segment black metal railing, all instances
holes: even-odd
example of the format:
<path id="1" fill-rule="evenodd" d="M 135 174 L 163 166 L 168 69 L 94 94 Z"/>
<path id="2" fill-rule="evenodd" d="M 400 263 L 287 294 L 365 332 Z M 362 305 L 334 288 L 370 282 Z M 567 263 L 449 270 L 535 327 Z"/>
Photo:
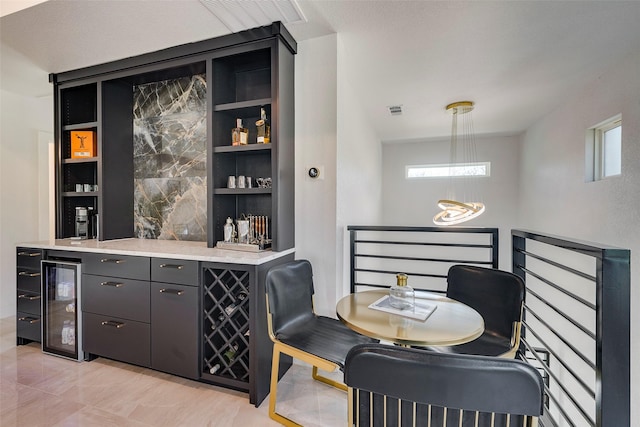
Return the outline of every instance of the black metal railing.
<path id="1" fill-rule="evenodd" d="M 545 414 L 541 421 L 543 426 L 630 426 L 630 250 L 573 240 L 524 230 L 512 230 L 513 272 L 524 279 L 527 293 L 524 314 L 521 355 L 541 370 L 545 379 L 546 403 Z"/>
<path id="2" fill-rule="evenodd" d="M 446 292 L 446 278 L 449 267 L 455 264 L 468 264 L 498 268 L 498 228 L 435 227 L 372 226 L 348 226 L 350 237 L 350 290 L 354 293 L 357 287 L 377 288 L 388 287 L 395 283 L 395 275 L 400 272 L 408 274 L 411 286 L 416 289 L 427 290 L 441 293 Z"/>

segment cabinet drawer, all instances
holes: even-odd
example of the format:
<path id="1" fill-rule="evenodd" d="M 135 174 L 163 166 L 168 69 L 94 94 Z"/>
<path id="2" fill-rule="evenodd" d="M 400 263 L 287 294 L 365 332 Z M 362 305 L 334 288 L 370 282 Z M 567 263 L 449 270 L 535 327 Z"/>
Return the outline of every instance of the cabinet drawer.
<path id="1" fill-rule="evenodd" d="M 84 255 L 83 269 L 83 273 L 107 276 L 143 280 L 149 280 L 150 274 L 150 259 L 146 257 L 129 256 L 109 254 L 92 254 Z"/>
<path id="2" fill-rule="evenodd" d="M 99 315 L 84 312 L 83 317 L 83 347 L 84 351 L 92 354 L 146 367 L 150 367 L 150 324 L 135 321 Z"/>
<path id="3" fill-rule="evenodd" d="M 199 293 L 198 287 L 159 283 L 151 283 L 151 290 L 152 315 L 151 322 L 151 341 L 152 345 L 151 356 L 151 368 L 193 379 L 199 378 L 198 362 L 199 358 L 198 344 L 199 338 L 198 318 L 200 313 L 198 309 Z"/>
<path id="4" fill-rule="evenodd" d="M 151 258 L 151 280 L 156 282 L 175 283 L 193 286 L 198 286 L 198 261 L 193 261 L 157 258 Z"/>
<path id="5" fill-rule="evenodd" d="M 143 322 L 150 322 L 150 290 L 148 281 L 116 278 L 83 274 L 82 279 L 82 297 L 83 311 Z"/>
<path id="6" fill-rule="evenodd" d="M 38 263 L 38 269 L 29 269 L 22 267 L 18 267 L 16 273 L 16 285 L 18 289 L 25 291 L 36 293 L 41 293 L 41 278 L 40 267 Z"/>
<path id="7" fill-rule="evenodd" d="M 17 294 L 17 311 L 30 314 L 35 315 L 39 318 L 41 314 L 41 297 L 39 293 L 26 292 L 18 289 Z"/>
<path id="8" fill-rule="evenodd" d="M 42 258 L 42 250 L 38 249 L 28 248 L 17 248 L 16 253 L 16 266 L 39 271 L 40 269 L 40 262 Z"/>
<path id="9" fill-rule="evenodd" d="M 23 338 L 34 341 L 41 342 L 41 325 L 40 316 L 22 312 L 18 311 L 17 314 L 17 328 L 16 330 L 18 338 Z"/>

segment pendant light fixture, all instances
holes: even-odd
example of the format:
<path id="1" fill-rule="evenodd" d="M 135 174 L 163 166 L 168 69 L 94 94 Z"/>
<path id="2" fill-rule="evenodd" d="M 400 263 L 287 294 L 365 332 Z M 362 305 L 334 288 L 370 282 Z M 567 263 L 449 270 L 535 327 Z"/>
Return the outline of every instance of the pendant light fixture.
<path id="1" fill-rule="evenodd" d="M 470 101 L 462 101 L 447 105 L 446 110 L 452 112 L 452 124 L 450 148 L 450 168 L 454 167 L 463 169 L 463 173 L 459 175 L 450 170 L 449 177 L 449 186 L 447 198 L 438 201 L 438 207 L 442 210 L 434 216 L 433 221 L 436 225 L 443 226 L 455 225 L 468 221 L 481 215 L 485 210 L 485 206 L 477 196 L 475 188 L 476 177 L 469 173 L 477 161 L 472 115 L 471 113 L 474 108 L 474 103 Z M 461 117 L 461 133 L 458 132 L 458 121 Z"/>

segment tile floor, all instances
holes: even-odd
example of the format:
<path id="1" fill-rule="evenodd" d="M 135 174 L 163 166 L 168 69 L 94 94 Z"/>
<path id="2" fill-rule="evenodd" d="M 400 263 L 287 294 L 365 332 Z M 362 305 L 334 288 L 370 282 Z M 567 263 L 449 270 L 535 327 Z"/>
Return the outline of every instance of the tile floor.
<path id="1" fill-rule="evenodd" d="M 38 344 L 15 346 L 15 317 L 0 319 L 0 427 L 68 426 L 123 426 L 239 426 L 279 426 L 268 417 L 268 397 L 257 409 L 249 403 L 247 394 L 188 380 L 163 373 L 102 358 L 81 363 L 43 354 Z M 295 363 L 279 384 L 278 411 L 307 426 L 342 426 L 346 423 L 347 401 L 346 393 L 311 380 L 311 367 Z M 341 372 L 330 374 L 340 380 Z"/>

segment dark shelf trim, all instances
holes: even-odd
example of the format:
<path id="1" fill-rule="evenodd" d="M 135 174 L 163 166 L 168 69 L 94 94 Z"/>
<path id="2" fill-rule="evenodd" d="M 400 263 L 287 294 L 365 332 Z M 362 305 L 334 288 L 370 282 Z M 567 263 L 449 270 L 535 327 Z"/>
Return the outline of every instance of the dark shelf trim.
<path id="1" fill-rule="evenodd" d="M 97 78 L 115 72 L 153 64 L 159 64 L 171 60 L 191 57 L 224 48 L 271 39 L 280 39 L 294 55 L 297 50 L 297 43 L 281 22 L 274 22 L 272 24 L 198 42 L 185 44 L 150 53 L 83 68 L 50 75 L 48 80 L 53 83 L 60 84 L 78 80 Z"/>
<path id="2" fill-rule="evenodd" d="M 97 197 L 99 194 L 99 192 L 63 192 L 62 195 L 64 197 Z"/>
<path id="3" fill-rule="evenodd" d="M 68 158 L 62 159 L 62 164 L 78 164 L 93 163 L 97 163 L 99 159 L 99 156 L 93 156 L 95 157 L 85 158 L 78 158 L 74 159 L 72 158 Z"/>
<path id="4" fill-rule="evenodd" d="M 221 188 L 215 188 L 213 191 L 214 194 L 221 195 L 238 195 L 261 194 L 272 194 L 272 188 L 259 188 L 241 189 L 235 188 L 237 189 Z"/>
<path id="5" fill-rule="evenodd" d="M 97 121 L 93 121 L 91 122 L 81 123 L 69 125 L 65 125 L 62 127 L 63 131 L 67 131 L 83 129 L 96 128 L 98 127 L 98 123 Z"/>
<path id="6" fill-rule="evenodd" d="M 258 107 L 272 104 L 272 98 L 262 98 L 264 99 L 259 99 L 237 102 L 221 104 L 214 105 L 214 111 L 218 112 L 225 111 L 244 109 L 245 108 Z"/>
<path id="7" fill-rule="evenodd" d="M 264 151 L 268 151 L 272 150 L 272 146 L 270 142 L 269 144 L 250 144 L 238 146 L 227 145 L 214 147 L 214 153 L 238 153 L 247 152 Z"/>

